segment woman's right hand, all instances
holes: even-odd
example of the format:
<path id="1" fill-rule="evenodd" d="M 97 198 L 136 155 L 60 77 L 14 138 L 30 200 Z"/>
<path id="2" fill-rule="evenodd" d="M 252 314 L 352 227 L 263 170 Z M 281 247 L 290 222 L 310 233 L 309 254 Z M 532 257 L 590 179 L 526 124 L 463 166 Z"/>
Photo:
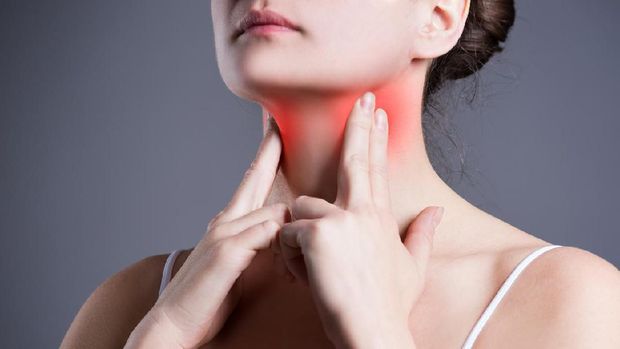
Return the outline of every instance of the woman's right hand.
<path id="1" fill-rule="evenodd" d="M 236 305 L 241 294 L 238 279 L 240 275 L 250 264 L 258 250 L 269 248 L 281 226 L 290 220 L 288 208 L 282 203 L 267 206 L 263 206 L 270 191 L 277 171 L 282 147 L 278 129 L 273 120 L 268 120 L 267 130 L 254 160 L 244 176 L 242 182 L 227 206 L 210 221 L 205 234 L 168 285 L 152 308 L 134 330 L 126 344 L 126 348 L 145 347 L 164 347 L 195 348 L 208 342 L 217 334 Z"/>

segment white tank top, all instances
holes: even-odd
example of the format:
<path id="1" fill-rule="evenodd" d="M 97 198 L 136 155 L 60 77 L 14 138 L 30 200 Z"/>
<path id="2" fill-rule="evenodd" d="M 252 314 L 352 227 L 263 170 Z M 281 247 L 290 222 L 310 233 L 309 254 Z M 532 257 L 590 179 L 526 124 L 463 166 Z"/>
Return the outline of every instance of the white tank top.
<path id="1" fill-rule="evenodd" d="M 537 249 L 532 252 L 523 259 L 519 263 L 512 271 L 503 283 L 476 323 L 463 344 L 462 349 L 471 349 L 474 343 L 481 331 L 500 302 L 522 271 L 536 258 L 545 252 L 558 247 L 562 247 L 562 245 L 548 245 Z M 168 256 L 164 266 L 162 278 L 160 285 L 159 294 L 161 294 L 166 286 L 170 282 L 172 268 L 175 260 L 182 249 L 175 250 Z"/>

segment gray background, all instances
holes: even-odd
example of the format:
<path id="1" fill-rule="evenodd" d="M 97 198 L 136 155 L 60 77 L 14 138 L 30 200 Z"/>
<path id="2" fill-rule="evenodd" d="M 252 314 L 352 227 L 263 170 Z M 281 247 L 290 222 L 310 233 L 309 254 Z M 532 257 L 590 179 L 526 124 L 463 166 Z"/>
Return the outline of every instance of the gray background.
<path id="1" fill-rule="evenodd" d="M 0 334 L 4 347 L 57 347 L 78 309 L 95 287 L 111 274 L 145 256 L 193 246 L 201 236 L 209 219 L 225 205 L 254 154 L 261 135 L 260 108 L 231 94 L 221 80 L 215 61 L 209 1 L 1 1 L 0 6 L 0 287 Z M 518 17 L 505 52 L 482 70 L 480 96 L 473 108 L 462 107 L 455 118 L 461 139 L 467 147 L 467 170 L 475 182 L 454 182 L 453 187 L 473 203 L 513 225 L 553 243 L 576 246 L 597 254 L 618 266 L 620 261 L 617 221 L 620 169 L 618 158 L 620 122 L 617 107 L 620 53 L 618 43 L 620 1 L 526 0 L 518 1 Z"/>

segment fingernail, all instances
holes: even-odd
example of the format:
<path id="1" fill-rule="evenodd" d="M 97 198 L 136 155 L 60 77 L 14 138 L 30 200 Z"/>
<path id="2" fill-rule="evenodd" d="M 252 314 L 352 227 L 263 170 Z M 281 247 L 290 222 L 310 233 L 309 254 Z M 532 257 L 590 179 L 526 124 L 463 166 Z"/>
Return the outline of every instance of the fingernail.
<path id="1" fill-rule="evenodd" d="M 363 96 L 361 101 L 361 105 L 366 111 L 370 111 L 374 96 L 371 92 L 366 92 Z"/>
<path id="2" fill-rule="evenodd" d="M 444 211 L 444 207 L 439 206 L 439 207 L 436 208 L 434 213 L 433 214 L 432 220 L 433 228 L 436 228 L 440 222 L 442 218 Z"/>
<path id="3" fill-rule="evenodd" d="M 386 114 L 384 110 L 380 108 L 380 109 L 377 110 L 375 117 L 375 125 L 376 125 L 378 129 L 385 130 L 386 128 L 387 122 L 387 118 Z"/>

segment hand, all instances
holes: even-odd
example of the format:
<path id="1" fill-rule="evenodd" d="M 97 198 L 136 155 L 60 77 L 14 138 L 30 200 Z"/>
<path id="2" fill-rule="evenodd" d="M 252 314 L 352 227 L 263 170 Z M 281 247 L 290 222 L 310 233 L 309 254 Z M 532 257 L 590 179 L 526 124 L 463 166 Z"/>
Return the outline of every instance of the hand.
<path id="1" fill-rule="evenodd" d="M 236 305 L 241 295 L 241 290 L 238 284 L 238 277 L 250 264 L 259 249 L 268 249 L 278 230 L 289 219 L 288 208 L 284 203 L 263 207 L 271 188 L 278 168 L 281 151 L 281 143 L 277 126 L 274 121 L 268 119 L 269 125 L 254 161 L 245 174 L 242 182 L 227 206 L 210 221 L 206 232 L 153 307 L 133 332 L 127 347 L 132 347 L 129 343 L 139 343 L 135 346 L 151 348 L 162 347 L 194 348 L 208 342 L 217 334 Z M 152 340 L 144 338 L 150 336 Z"/>
<path id="2" fill-rule="evenodd" d="M 388 138 L 387 117 L 381 108 L 374 112 L 374 95 L 369 94 L 368 108 L 364 109 L 358 99 L 347 121 L 339 168 L 337 197 L 333 205 L 322 199 L 306 196 L 298 196 L 291 208 L 292 222 L 284 224 L 276 239 L 278 244 L 271 248 L 280 255 L 290 272 L 310 288 L 327 336 L 339 347 L 395 347 L 399 345 L 414 346 L 409 329 L 409 314 L 424 288 L 427 261 L 431 251 L 434 230 L 444 208 L 428 207 L 419 214 L 408 229 L 404 242 L 400 237 L 397 223 L 391 213 L 388 185 L 387 146 Z"/>

